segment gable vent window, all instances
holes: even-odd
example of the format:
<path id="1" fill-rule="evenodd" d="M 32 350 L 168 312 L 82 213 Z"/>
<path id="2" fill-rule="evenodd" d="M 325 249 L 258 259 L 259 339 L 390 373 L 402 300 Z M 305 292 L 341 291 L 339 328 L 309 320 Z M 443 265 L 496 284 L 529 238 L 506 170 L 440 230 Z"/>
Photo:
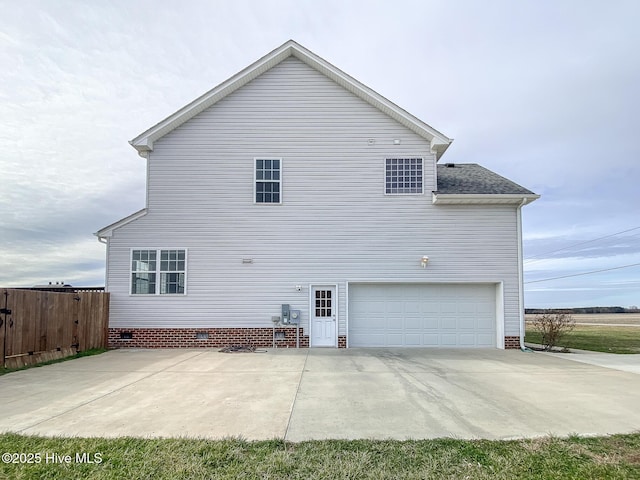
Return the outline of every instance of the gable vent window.
<path id="1" fill-rule="evenodd" d="M 186 250 L 175 249 L 171 250 L 139 249 L 141 250 L 132 250 L 131 265 L 131 294 L 136 295 L 143 294 L 148 295 L 185 294 L 186 274 Z"/>
<path id="2" fill-rule="evenodd" d="M 255 159 L 255 203 L 281 203 L 281 159 Z"/>
<path id="3" fill-rule="evenodd" d="M 385 194 L 423 194 L 423 158 L 387 158 L 385 161 Z"/>

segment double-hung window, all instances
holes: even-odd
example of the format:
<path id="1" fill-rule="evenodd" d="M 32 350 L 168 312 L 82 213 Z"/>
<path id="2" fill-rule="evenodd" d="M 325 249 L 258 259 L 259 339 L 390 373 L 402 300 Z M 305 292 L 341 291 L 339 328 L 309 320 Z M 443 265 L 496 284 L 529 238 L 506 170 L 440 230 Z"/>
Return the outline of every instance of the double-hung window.
<path id="1" fill-rule="evenodd" d="M 132 251 L 131 264 L 131 294 L 161 295 L 168 294 L 185 294 L 186 276 L 186 250 L 174 249 L 136 249 Z"/>
<path id="2" fill-rule="evenodd" d="M 255 203 L 281 203 L 281 159 L 277 158 L 255 158 Z"/>
<path id="3" fill-rule="evenodd" d="M 385 194 L 423 194 L 423 158 L 387 158 L 385 161 Z"/>

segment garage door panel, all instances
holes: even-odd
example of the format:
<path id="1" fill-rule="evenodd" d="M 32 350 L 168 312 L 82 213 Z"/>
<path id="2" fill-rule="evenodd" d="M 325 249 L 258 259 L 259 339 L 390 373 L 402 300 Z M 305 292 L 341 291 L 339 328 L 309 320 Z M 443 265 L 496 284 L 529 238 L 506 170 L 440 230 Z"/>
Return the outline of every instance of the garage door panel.
<path id="1" fill-rule="evenodd" d="M 443 327 L 447 325 L 451 325 L 455 326 L 457 319 L 458 318 L 456 314 L 451 314 L 453 313 L 444 314 L 442 313 L 438 315 L 440 322 L 441 326 Z"/>
<path id="2" fill-rule="evenodd" d="M 481 318 L 477 318 L 477 328 L 483 330 L 494 330 L 495 323 L 490 319 Z"/>
<path id="3" fill-rule="evenodd" d="M 459 344 L 463 346 L 475 346 L 476 342 L 476 336 L 473 334 L 460 334 L 459 337 Z"/>
<path id="4" fill-rule="evenodd" d="M 353 309 L 352 314 L 357 315 L 364 314 L 369 315 L 377 313 L 383 311 L 384 307 L 384 301 L 377 301 L 373 300 L 369 302 L 364 302 L 358 303 L 353 305 Z"/>
<path id="5" fill-rule="evenodd" d="M 377 346 L 385 346 L 386 339 L 384 334 L 379 334 L 364 332 L 358 335 L 354 334 L 358 339 L 368 346 L 376 347 Z"/>
<path id="6" fill-rule="evenodd" d="M 390 314 L 397 314 L 401 315 L 404 311 L 403 306 L 403 302 L 399 301 L 390 301 L 386 303 L 385 311 Z"/>
<path id="7" fill-rule="evenodd" d="M 495 346 L 496 313 L 495 302 L 495 284 L 351 284 L 349 290 L 349 346 L 408 346 L 485 347 Z"/>
<path id="8" fill-rule="evenodd" d="M 458 310 L 457 310 L 459 314 L 470 314 L 472 315 L 476 313 L 477 309 L 477 303 L 466 303 L 462 304 L 458 304 Z"/>
<path id="9" fill-rule="evenodd" d="M 458 319 L 458 323 L 457 325 L 459 329 L 464 330 L 475 330 L 476 328 L 476 319 L 472 317 L 468 317 L 464 318 L 464 317 Z"/>
<path id="10" fill-rule="evenodd" d="M 457 304 L 456 303 L 449 300 L 447 301 L 441 301 L 440 304 L 440 313 L 443 315 L 453 315 L 455 316 L 458 312 Z"/>
<path id="11" fill-rule="evenodd" d="M 435 347 L 439 346 L 440 342 L 439 334 L 424 334 L 422 338 L 423 340 L 423 346 Z"/>
<path id="12" fill-rule="evenodd" d="M 457 335 L 453 334 L 442 334 L 440 338 L 441 338 L 441 345 L 444 346 L 456 346 L 458 342 Z"/>
<path id="13" fill-rule="evenodd" d="M 435 316 L 439 315 L 440 311 L 439 306 L 436 302 L 425 302 L 421 304 L 420 312 L 422 315 L 429 316 Z"/>
<path id="14" fill-rule="evenodd" d="M 440 323 L 440 329 L 444 331 L 452 330 L 456 330 L 457 326 L 457 319 L 455 318 L 451 318 L 447 319 L 443 319 Z"/>
<path id="15" fill-rule="evenodd" d="M 422 319 L 422 324 L 423 330 L 437 330 L 439 329 L 439 325 L 440 323 L 438 318 L 436 317 L 428 317 Z"/>
<path id="16" fill-rule="evenodd" d="M 404 318 L 404 325 L 405 329 L 410 330 L 417 330 L 421 331 L 423 327 L 422 317 L 415 317 L 409 316 Z"/>
<path id="17" fill-rule="evenodd" d="M 371 315 L 365 318 L 367 319 L 363 323 L 363 327 L 367 330 L 373 331 L 377 330 L 384 331 L 387 325 L 387 318 L 383 315 Z"/>

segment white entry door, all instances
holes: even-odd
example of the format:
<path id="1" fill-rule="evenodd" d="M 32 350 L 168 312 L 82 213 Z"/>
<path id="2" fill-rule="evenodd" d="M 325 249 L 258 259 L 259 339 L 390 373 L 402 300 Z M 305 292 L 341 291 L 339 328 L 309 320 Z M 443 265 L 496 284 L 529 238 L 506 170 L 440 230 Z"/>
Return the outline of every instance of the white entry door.
<path id="1" fill-rule="evenodd" d="M 311 309 L 311 347 L 336 347 L 336 310 L 337 306 L 336 299 L 336 291 L 335 286 L 315 286 L 312 288 Z"/>

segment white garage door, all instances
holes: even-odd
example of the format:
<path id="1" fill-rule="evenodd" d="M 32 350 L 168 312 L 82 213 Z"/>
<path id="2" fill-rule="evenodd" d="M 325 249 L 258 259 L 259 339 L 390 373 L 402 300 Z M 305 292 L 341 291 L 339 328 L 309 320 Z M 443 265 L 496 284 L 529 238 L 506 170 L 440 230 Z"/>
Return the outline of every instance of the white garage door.
<path id="1" fill-rule="evenodd" d="M 496 347 L 496 289 L 495 284 L 349 284 L 348 338 L 349 346 L 356 347 L 394 346 L 417 347 L 425 346 L 456 347 Z"/>

